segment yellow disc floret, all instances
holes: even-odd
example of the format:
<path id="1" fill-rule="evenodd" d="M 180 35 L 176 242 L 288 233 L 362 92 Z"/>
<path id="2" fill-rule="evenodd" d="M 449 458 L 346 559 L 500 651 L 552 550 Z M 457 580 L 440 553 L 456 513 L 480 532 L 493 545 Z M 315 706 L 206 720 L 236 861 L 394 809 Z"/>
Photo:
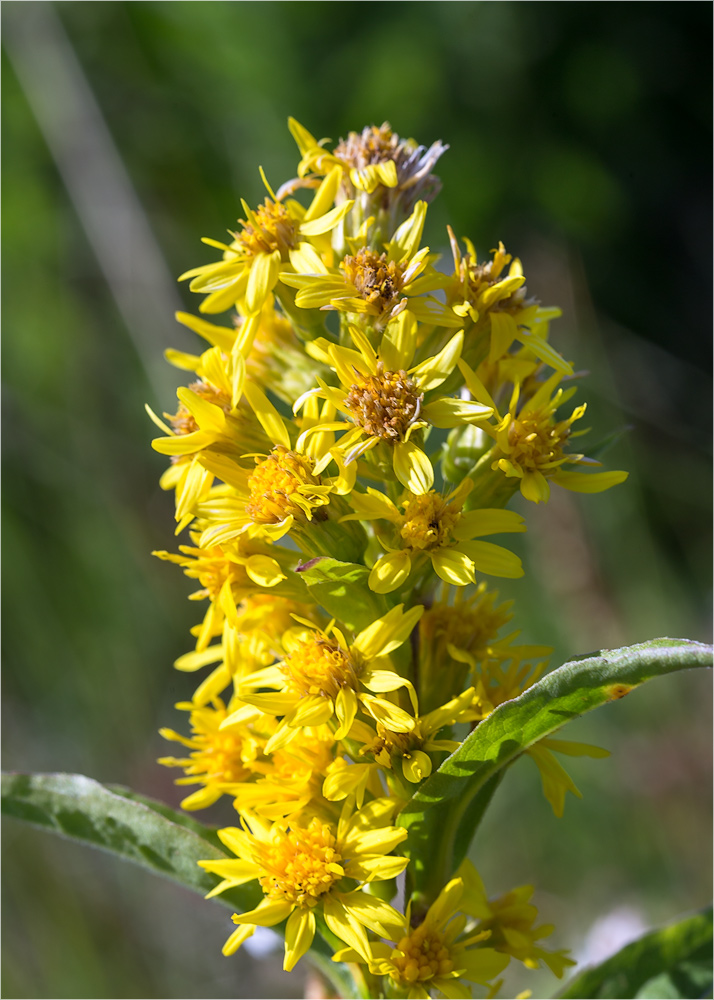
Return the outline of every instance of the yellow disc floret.
<path id="1" fill-rule="evenodd" d="M 444 941 L 444 936 L 438 931 L 422 924 L 399 941 L 397 945 L 397 953 L 392 959 L 394 970 L 391 977 L 400 985 L 410 985 L 416 982 L 424 982 L 438 976 L 445 976 L 452 972 L 454 965 L 449 948 Z"/>
<path id="2" fill-rule="evenodd" d="M 321 505 L 327 502 L 326 498 L 319 498 L 319 504 L 313 495 L 311 503 L 312 487 L 320 486 L 320 478 L 312 474 L 312 459 L 278 445 L 265 460 L 259 462 L 248 480 L 249 499 L 246 505 L 246 513 L 253 521 L 266 524 L 279 523 L 289 516 L 310 520 L 312 516 L 312 507 Z"/>
<path id="3" fill-rule="evenodd" d="M 329 641 L 318 635 L 312 635 L 297 643 L 283 662 L 281 668 L 290 689 L 302 696 L 319 695 L 324 697 L 335 698 L 342 687 L 356 688 L 356 671 L 350 658 L 337 644 Z"/>
<path id="4" fill-rule="evenodd" d="M 549 406 L 511 418 L 504 435 L 499 435 L 499 444 L 508 455 L 508 461 L 514 466 L 528 472 L 552 470 L 567 460 L 562 449 L 570 436 L 572 423 L 582 415 L 584 407 L 577 408 L 569 419 L 556 422 L 552 421 L 552 411 Z"/>
<path id="5" fill-rule="evenodd" d="M 411 497 L 404 506 L 404 521 L 400 529 L 400 534 L 405 547 L 415 550 L 435 550 L 450 543 L 452 531 L 461 516 L 460 504 L 449 503 L 438 493 L 431 491 L 425 494 Z"/>
<path id="6" fill-rule="evenodd" d="M 371 307 L 369 311 L 379 315 L 390 310 L 397 304 L 404 282 L 405 267 L 394 261 L 388 259 L 386 253 L 378 254 L 364 247 L 354 256 L 346 256 L 339 266 L 343 270 L 345 277 L 354 287 L 358 295 Z"/>
<path id="7" fill-rule="evenodd" d="M 308 908 L 314 907 L 322 896 L 330 890 L 344 875 L 344 870 L 340 864 L 342 859 L 336 848 L 336 838 L 329 826 L 314 818 L 307 828 L 296 827 L 278 836 L 262 848 L 260 858 L 256 859 L 265 872 L 259 876 L 259 882 L 266 896 L 273 900 L 278 900 Z"/>
<path id="8" fill-rule="evenodd" d="M 252 214 L 252 222 L 242 222 L 243 231 L 235 236 L 240 248 L 250 255 L 256 255 L 260 253 L 271 253 L 279 249 L 282 259 L 287 259 L 289 250 L 297 247 L 297 232 L 295 224 L 283 204 L 266 199 L 265 203 L 257 208 Z"/>
<path id="9" fill-rule="evenodd" d="M 350 387 L 345 400 L 345 404 L 354 420 L 368 435 L 381 438 L 391 443 L 404 440 L 407 430 L 419 417 L 423 396 L 416 382 L 404 371 L 385 371 L 382 364 L 378 363 L 376 373 L 362 378 Z"/>

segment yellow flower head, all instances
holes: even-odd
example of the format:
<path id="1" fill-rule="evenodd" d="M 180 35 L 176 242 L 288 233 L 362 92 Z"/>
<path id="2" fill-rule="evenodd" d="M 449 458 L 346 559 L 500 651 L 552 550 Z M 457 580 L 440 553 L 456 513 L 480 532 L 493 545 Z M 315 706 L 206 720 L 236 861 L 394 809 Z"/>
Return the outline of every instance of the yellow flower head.
<path id="1" fill-rule="evenodd" d="M 433 485 L 434 471 L 430 460 L 417 442 L 423 430 L 433 426 L 443 428 L 484 420 L 493 413 L 493 407 L 476 402 L 437 395 L 433 393 L 452 373 L 460 356 L 463 340 L 461 331 L 454 335 L 439 353 L 410 368 L 416 349 L 416 323 L 404 313 L 387 330 L 377 353 L 359 328 L 351 326 L 349 331 L 358 350 L 317 342 L 315 348 L 335 370 L 341 383 L 340 388 L 330 386 L 319 380 L 319 387 L 297 400 L 294 407 L 297 411 L 313 396 L 322 397 L 350 419 L 350 424 L 332 423 L 324 425 L 325 430 L 347 430 L 332 451 L 342 455 L 346 467 L 378 446 L 397 479 L 414 494 L 427 493 Z M 321 429 L 318 425 L 304 432 L 304 436 Z"/>
<path id="2" fill-rule="evenodd" d="M 408 494 L 401 504 L 404 513 L 384 494 L 370 488 L 366 494 L 353 493 L 349 500 L 357 513 L 346 517 L 364 520 L 386 520 L 394 526 L 390 532 L 380 534 L 380 539 L 388 552 L 377 560 L 370 574 L 369 587 L 377 593 L 388 593 L 403 585 L 412 571 L 429 559 L 436 574 L 447 583 L 460 586 L 475 582 L 475 571 L 492 575 L 515 578 L 524 575 L 520 559 L 504 547 L 473 539 L 495 533 L 526 531 L 522 516 L 511 511 L 486 509 L 464 512 L 463 505 L 473 485 L 471 479 L 465 479 L 454 491 L 445 497 L 433 491 L 416 495 Z"/>
<path id="3" fill-rule="evenodd" d="M 401 196 L 405 207 L 420 195 L 430 200 L 438 193 L 441 183 L 430 171 L 448 147 L 437 141 L 427 149 L 411 139 L 401 139 L 385 121 L 381 126 L 366 126 L 361 133 L 350 132 L 346 140 L 341 140 L 331 154 L 323 148 L 324 140 L 318 141 L 294 119 L 289 118 L 289 127 L 298 145 L 302 157 L 298 169 L 299 178 L 303 178 L 310 174 L 322 175 L 335 166 L 343 167 L 343 189 L 347 197 L 357 197 L 360 191 L 370 195 L 379 188 L 390 190 Z"/>
<path id="4" fill-rule="evenodd" d="M 226 708 L 222 700 L 215 698 L 212 706 L 197 707 L 194 703 L 179 703 L 178 707 L 190 711 L 191 737 L 187 738 L 170 729 L 161 729 L 160 734 L 166 739 L 181 743 L 192 751 L 188 758 L 163 757 L 158 760 L 161 765 L 183 768 L 186 776 L 176 780 L 176 784 L 201 784 L 202 788 L 181 801 L 181 807 L 188 810 L 201 809 L 211 805 L 225 794 L 236 795 L 239 784 L 251 776 L 253 767 L 265 744 L 268 735 L 261 735 L 248 725 L 233 726 L 230 730 L 220 728 L 221 724 L 235 707 Z"/>
<path id="5" fill-rule="evenodd" d="M 331 171 L 319 187 L 309 208 L 305 210 L 298 202 L 291 200 L 284 203 L 278 199 L 267 184 L 270 197 L 256 210 L 251 210 L 246 203 L 242 203 L 246 218 L 241 220 L 242 231 L 234 234 L 231 245 L 204 238 L 206 243 L 223 251 L 223 259 L 219 262 L 198 267 L 184 273 L 179 280 L 192 278 L 190 290 L 208 294 L 200 306 L 202 312 L 219 313 L 241 302 L 247 315 L 251 316 L 259 312 L 278 283 L 282 269 L 290 266 L 293 255 L 315 242 L 318 247 L 323 247 L 324 237 L 349 211 L 352 203 L 346 202 L 336 208 L 332 208 L 341 178 L 341 167 Z"/>
<path id="6" fill-rule="evenodd" d="M 220 346 L 214 346 L 199 356 L 169 352 L 170 357 L 181 369 L 194 371 L 200 378 L 189 386 L 177 389 L 179 404 L 176 414 L 164 414 L 171 426 L 159 419 L 147 405 L 147 411 L 152 420 L 167 435 L 153 440 L 152 447 L 159 453 L 170 456 L 172 464 L 159 481 L 162 489 L 176 489 L 176 517 L 179 522 L 178 533 L 193 519 L 195 505 L 207 495 L 215 477 L 202 462 L 203 456 L 209 453 L 231 458 L 234 462 L 243 463 L 245 452 L 265 448 L 268 439 L 260 423 L 243 395 L 245 364 L 241 353 L 226 355 Z"/>
<path id="7" fill-rule="evenodd" d="M 210 605 L 198 630 L 197 650 L 205 649 L 213 636 L 221 633 L 225 619 L 233 619 L 237 615 L 236 603 L 255 593 L 257 588 L 272 588 L 287 578 L 286 574 L 278 561 L 269 554 L 269 546 L 259 540 L 240 538 L 217 545 L 201 546 L 198 534 L 191 532 L 195 546 L 179 546 L 180 555 L 163 551 L 156 551 L 152 554 L 161 559 L 181 565 L 187 577 L 198 580 L 202 588 L 190 595 L 191 600 L 209 599 Z M 286 554 L 281 552 L 283 560 Z"/>
<path id="8" fill-rule="evenodd" d="M 281 655 L 280 632 L 292 626 L 295 613 L 308 618 L 316 612 L 314 608 L 271 592 L 255 593 L 236 602 L 233 594 L 222 587 L 217 600 L 212 601 L 202 624 L 190 630 L 197 638 L 196 649 L 179 657 L 173 665 L 182 672 L 195 672 L 211 664 L 218 664 L 193 693 L 193 704 L 200 707 L 209 703 L 232 683 L 237 684 L 245 676 L 272 663 Z M 220 642 L 209 645 L 210 639 L 218 635 L 222 636 Z"/>
<path id="9" fill-rule="evenodd" d="M 382 936 L 389 936 L 402 918 L 390 905 L 360 891 L 359 885 L 376 880 L 392 879 L 406 867 L 407 859 L 387 856 L 406 836 L 406 830 L 383 824 L 384 803 L 376 800 L 355 814 L 346 807 L 337 825 L 314 818 L 305 825 L 266 822 L 253 815 L 244 817 L 244 829 L 230 828 L 219 831 L 220 840 L 236 855 L 238 860 L 200 861 L 201 867 L 222 877 L 223 881 L 208 895 L 213 896 L 229 888 L 257 879 L 264 893 L 264 899 L 253 911 L 232 916 L 239 926 L 223 947 L 224 954 L 232 954 L 253 931 L 256 925 L 272 926 L 287 919 L 284 968 L 289 971 L 309 948 L 316 932 L 315 910 L 320 909 L 330 930 L 365 959 L 370 955 L 366 927 Z"/>
<path id="10" fill-rule="evenodd" d="M 403 783 L 417 784 L 430 775 L 432 770 L 431 753 L 453 752 L 459 745 L 458 741 L 437 738 L 440 730 L 469 718 L 474 692 L 471 688 L 422 717 L 415 712 L 415 727 L 407 732 L 395 732 L 385 723 L 377 722 L 375 728 L 360 721 L 355 721 L 348 735 L 350 741 L 363 744 L 358 754 L 362 758 L 371 758 L 372 762 L 346 765 L 344 758 L 333 766 L 324 782 L 323 793 L 329 801 L 340 801 L 355 792 L 358 802 L 367 787 L 375 787 L 373 780 L 375 770 L 384 770 L 393 797 L 407 799 L 411 793 Z"/>
<path id="11" fill-rule="evenodd" d="M 465 912 L 478 920 L 477 929 L 490 931 L 489 945 L 502 955 L 512 956 L 534 970 L 544 963 L 560 979 L 565 969 L 575 964 L 567 955 L 566 950 L 548 951 L 536 943 L 553 933 L 553 925 L 534 926 L 538 915 L 537 908 L 529 901 L 534 891 L 532 886 L 522 886 L 494 899 L 488 899 L 482 880 L 472 863 L 466 859 L 458 871 L 467 888 Z"/>
<path id="12" fill-rule="evenodd" d="M 290 744 L 258 759 L 253 766 L 255 780 L 235 787 L 235 798 L 234 805 L 238 812 L 248 811 L 269 819 L 289 818 L 293 822 L 300 822 L 300 816 L 308 809 L 313 814 L 319 811 L 326 811 L 328 805 L 322 795 L 322 786 L 325 774 L 334 761 L 335 738 L 326 725 L 312 729 L 306 727 Z"/>
<path id="13" fill-rule="evenodd" d="M 490 948 L 489 931 L 470 928 L 464 914 L 464 879 L 457 877 L 448 883 L 428 910 L 422 921 L 412 923 L 410 903 L 398 936 L 390 938 L 396 943 L 392 946 L 383 941 L 372 945 L 373 959 L 368 963 L 371 973 L 390 978 L 393 989 L 413 1000 L 428 1000 L 434 991 L 447 998 L 471 997 L 470 982 L 487 985 L 507 966 L 510 957 Z M 334 960 L 360 961 L 359 954 L 347 948 L 334 956 Z"/>
<path id="14" fill-rule="evenodd" d="M 306 621 L 300 621 L 301 627 L 288 631 L 283 640 L 287 653 L 282 662 L 245 678 L 238 689 L 242 700 L 273 716 L 283 718 L 266 748 L 269 753 L 293 740 L 302 727 L 321 725 L 337 719 L 335 738 L 340 740 L 350 730 L 359 706 L 377 721 L 386 721 L 394 731 L 408 732 L 414 727 L 414 718 L 394 703 L 376 695 L 397 691 L 404 686 L 413 698 L 412 684 L 392 671 L 386 657 L 406 640 L 423 612 L 420 605 L 404 613 L 402 604 L 397 606 L 359 633 L 351 644 L 333 622 L 324 630 Z M 271 693 L 263 693 L 266 688 L 278 689 Z"/>
<path id="15" fill-rule="evenodd" d="M 410 217 L 398 229 L 382 251 L 365 244 L 368 234 L 350 241 L 350 251 L 335 269 L 326 267 L 314 253 L 296 253 L 293 258 L 296 274 L 284 273 L 281 281 L 298 289 L 294 302 L 302 309 L 331 309 L 367 317 L 372 328 L 379 331 L 406 309 L 420 321 L 457 328 L 463 321 L 447 306 L 432 297 L 423 295 L 443 286 L 447 278 L 431 266 L 428 247 L 417 250 L 425 220 L 426 202 L 418 202 Z"/>
<path id="16" fill-rule="evenodd" d="M 478 265 L 475 250 L 470 240 L 465 241 L 468 253 L 462 255 L 452 229 L 448 227 L 454 261 L 454 272 L 451 285 L 447 293 L 448 300 L 456 312 L 473 323 L 467 334 L 465 353 L 469 359 L 473 352 L 479 361 L 485 356 L 491 364 L 505 356 L 515 340 L 527 347 L 538 359 L 564 374 L 572 375 L 573 369 L 548 342 L 548 325 L 550 320 L 561 315 L 559 308 L 542 308 L 537 301 L 526 297 L 525 278 L 520 261 L 507 253 L 502 243 L 493 252 L 493 259 Z M 486 346 L 482 346 L 482 336 L 487 338 Z M 502 273 L 509 264 L 508 274 Z"/>
<path id="17" fill-rule="evenodd" d="M 420 699 L 427 710 L 441 703 L 444 690 L 459 691 L 466 686 L 470 669 L 486 657 L 497 655 L 495 651 L 514 638 L 498 639 L 498 632 L 513 618 L 510 611 L 513 601 L 498 603 L 498 592 L 488 590 L 483 582 L 469 595 L 463 588 L 454 588 L 449 598 L 449 588 L 444 588 L 446 594 L 428 608 L 420 621 L 419 630 L 419 661 Z"/>
<path id="18" fill-rule="evenodd" d="M 549 500 L 551 481 L 574 492 L 595 493 L 603 491 L 624 481 L 629 473 L 622 471 L 588 473 L 564 471 L 563 467 L 566 463 L 589 466 L 601 464 L 580 454 L 569 453 L 564 450 L 570 438 L 578 435 L 571 426 L 585 414 L 586 404 L 576 407 L 568 418 L 558 420 L 555 413 L 576 391 L 575 387 L 565 390 L 557 387 L 563 374 L 556 371 L 548 380 L 537 384 L 533 395 L 523 401 L 520 383 L 515 384 L 507 413 L 502 418 L 496 410 L 497 427 L 483 427 L 496 440 L 492 452 L 492 470 L 504 473 L 507 478 L 519 480 L 521 495 L 536 503 Z M 476 374 L 461 360 L 459 365 L 469 389 L 477 399 L 490 398 Z"/>

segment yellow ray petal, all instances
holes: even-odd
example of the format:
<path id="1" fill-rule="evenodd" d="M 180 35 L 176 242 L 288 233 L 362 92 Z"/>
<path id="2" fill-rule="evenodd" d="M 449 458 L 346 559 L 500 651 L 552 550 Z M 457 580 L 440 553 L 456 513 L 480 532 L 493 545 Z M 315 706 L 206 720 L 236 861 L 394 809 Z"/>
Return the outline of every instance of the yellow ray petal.
<path id="1" fill-rule="evenodd" d="M 394 449 L 394 471 L 400 483 L 414 494 L 421 495 L 428 492 L 432 488 L 434 480 L 434 472 L 431 462 L 424 452 L 413 441 L 396 442 Z"/>

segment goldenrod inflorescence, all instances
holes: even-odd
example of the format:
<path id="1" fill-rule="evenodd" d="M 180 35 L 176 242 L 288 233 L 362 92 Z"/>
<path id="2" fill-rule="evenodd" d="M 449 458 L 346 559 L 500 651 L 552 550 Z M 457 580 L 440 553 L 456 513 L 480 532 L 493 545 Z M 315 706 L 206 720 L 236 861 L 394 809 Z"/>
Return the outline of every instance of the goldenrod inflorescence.
<path id="1" fill-rule="evenodd" d="M 524 517 L 505 508 L 516 492 L 535 504 L 548 501 L 551 484 L 591 494 L 623 482 L 626 472 L 593 471 L 598 464 L 570 446 L 585 405 L 561 412 L 575 391 L 572 366 L 549 342 L 549 324 L 560 312 L 527 296 L 522 264 L 500 245 L 485 262 L 448 232 L 453 262 L 443 271 L 422 239 L 428 203 L 441 186 L 432 171 L 446 147 L 400 139 L 387 124 L 351 134 L 331 152 L 299 123 L 289 122 L 301 154 L 296 176 L 274 191 L 254 210 L 243 202 L 243 218 L 230 243 L 205 239 L 221 256 L 188 272 L 202 314 L 230 313 L 226 325 L 181 312 L 177 318 L 208 342 L 201 354 L 169 352 L 169 359 L 192 374 L 174 413 L 151 417 L 163 432 L 153 446 L 171 460 L 160 485 L 175 492 L 177 533 L 188 530 L 191 543 L 157 556 L 176 563 L 201 586 L 190 598 L 208 603 L 203 619 L 190 629 L 196 645 L 175 663 L 184 672 L 208 670 L 188 703 L 190 737 L 165 728 L 161 735 L 184 746 L 189 756 L 160 760 L 184 772 L 178 783 L 198 786 L 181 805 L 201 809 L 228 795 L 239 815 L 239 825 L 218 832 L 231 858 L 199 862 L 222 880 L 211 895 L 256 880 L 264 895 L 256 909 L 238 915 L 223 953 L 232 954 L 260 926 L 285 925 L 285 969 L 297 964 L 322 926 L 344 944 L 335 959 L 359 964 L 373 996 L 469 996 L 472 982 L 496 990 L 495 979 L 512 959 L 561 973 L 571 960 L 539 943 L 552 929 L 536 926 L 529 886 L 489 901 L 476 870 L 466 861 L 427 898 L 414 894 L 407 854 L 396 853 L 408 834 L 399 824 L 400 808 L 469 730 L 532 684 L 547 666 L 548 646 L 515 644 L 511 602 L 501 603 L 482 577 L 518 578 L 525 570 L 512 549 L 482 538 L 526 531 Z M 547 738 L 529 748 L 555 812 L 561 813 L 566 790 L 579 793 L 553 753 L 603 755 L 597 748 Z M 397 907 L 392 881 L 406 870 L 405 905 Z"/>

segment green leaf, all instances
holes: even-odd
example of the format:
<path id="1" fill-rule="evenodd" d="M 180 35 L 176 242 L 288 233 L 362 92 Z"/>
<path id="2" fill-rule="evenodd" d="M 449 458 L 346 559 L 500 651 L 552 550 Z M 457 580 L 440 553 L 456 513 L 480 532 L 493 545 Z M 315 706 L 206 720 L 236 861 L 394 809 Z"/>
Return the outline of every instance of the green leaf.
<path id="1" fill-rule="evenodd" d="M 3 814 L 112 853 L 205 895 L 220 881 L 218 877 L 206 872 L 197 865 L 198 860 L 220 859 L 228 857 L 214 831 L 186 815 L 125 789 L 109 788 L 85 776 L 66 774 L 2 774 L 2 808 Z M 222 899 L 227 905 L 243 910 L 252 908 L 260 898 L 259 892 L 241 887 Z"/>
<path id="2" fill-rule="evenodd" d="M 611 701 L 617 700 L 651 678 L 686 668 L 712 666 L 712 648 L 695 641 L 663 638 L 636 645 L 579 657 L 552 671 L 518 697 L 501 705 L 478 726 L 423 784 L 401 812 L 398 822 L 409 831 L 408 839 L 400 849 L 413 859 L 410 868 L 415 888 L 428 902 L 434 898 L 462 861 L 484 809 L 473 802 L 490 780 L 534 743 L 556 731 L 568 721 Z"/>
<path id="3" fill-rule="evenodd" d="M 383 595 L 374 594 L 368 587 L 369 569 L 359 564 L 339 561 L 329 557 L 318 557 L 305 564 L 299 570 L 313 598 L 340 622 L 357 633 L 388 612 L 390 606 Z"/>
<path id="4" fill-rule="evenodd" d="M 224 859 L 228 857 L 213 828 L 206 827 L 190 816 L 124 788 L 105 786 L 85 776 L 68 774 L 2 774 L 2 814 L 30 823 L 34 826 L 109 852 L 177 882 L 183 886 L 205 895 L 220 881 L 219 877 L 203 870 L 197 865 L 198 860 Z M 331 961 L 333 949 L 317 936 L 308 957 L 344 996 L 363 996 L 345 966 Z M 230 890 L 214 898 L 216 902 L 239 912 L 251 909 L 263 898 L 256 884 Z M 233 926 L 227 925 L 226 938 Z"/>
<path id="5" fill-rule="evenodd" d="M 698 998 L 712 995 L 712 907 L 704 911 L 651 932 L 627 946 L 598 966 L 587 968 L 570 980 L 558 995 L 563 1000 L 589 1000 L 593 998 L 661 998 Z"/>

